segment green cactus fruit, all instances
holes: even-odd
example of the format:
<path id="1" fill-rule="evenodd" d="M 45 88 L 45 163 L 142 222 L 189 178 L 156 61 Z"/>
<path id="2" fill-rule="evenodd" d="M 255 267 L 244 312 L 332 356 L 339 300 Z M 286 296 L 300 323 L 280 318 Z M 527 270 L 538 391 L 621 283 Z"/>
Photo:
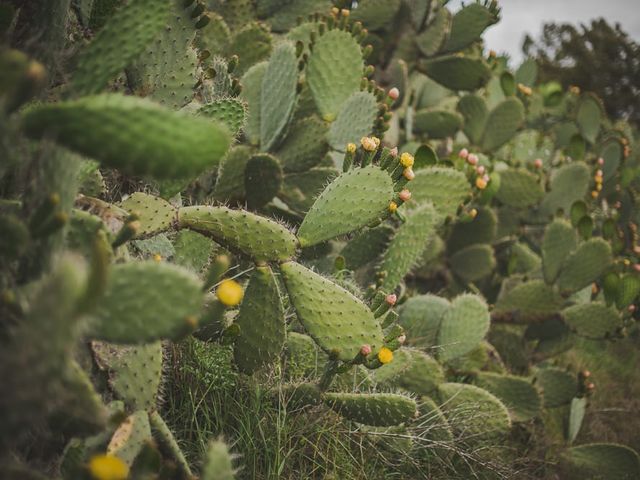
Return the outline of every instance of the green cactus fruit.
<path id="1" fill-rule="evenodd" d="M 361 394 L 341 393 L 325 393 L 324 398 L 325 404 L 344 417 L 350 420 L 367 425 L 376 426 L 392 426 L 407 423 L 414 419 L 418 412 L 415 400 L 404 395 L 388 393 Z"/>
<path id="2" fill-rule="evenodd" d="M 443 383 L 438 387 L 439 398 L 441 403 L 440 407 L 452 428 L 460 431 L 470 439 L 475 437 L 475 441 L 503 435 L 508 432 L 511 427 L 511 421 L 508 410 L 500 400 L 486 390 L 472 385 L 456 383 Z"/>
<path id="3" fill-rule="evenodd" d="M 617 311 L 602 304 L 596 303 L 587 303 L 572 306 L 562 311 L 563 316 L 565 321 L 576 334 L 589 338 L 598 339 L 613 337 L 618 330 L 622 328 L 622 321 Z"/>
<path id="4" fill-rule="evenodd" d="M 622 309 L 626 308 L 633 303 L 640 292 L 640 277 L 631 273 L 623 275 L 617 288 L 617 291 L 615 299 L 616 306 L 618 309 Z"/>
<path id="5" fill-rule="evenodd" d="M 453 300 L 450 307 L 443 315 L 437 337 L 438 357 L 443 363 L 463 355 L 470 351 L 483 340 L 489 329 L 490 319 L 487 305 L 480 296 L 469 294 L 463 294 Z"/>
<path id="6" fill-rule="evenodd" d="M 260 106 L 261 106 L 260 146 L 262 151 L 267 151 L 272 149 L 280 142 L 293 113 L 297 98 L 298 66 L 294 44 L 288 42 L 284 42 L 276 47 L 270 59 L 262 81 Z"/>
<path id="7" fill-rule="evenodd" d="M 135 192 L 122 202 L 121 201 L 120 207 L 137 216 L 140 226 L 135 237 L 145 237 L 170 229 L 176 217 L 176 211 L 175 207 L 165 200 L 161 198 L 141 192 Z"/>
<path id="8" fill-rule="evenodd" d="M 462 128 L 463 122 L 463 117 L 459 113 L 441 109 L 424 109 L 416 112 L 414 117 L 413 132 L 419 135 L 426 135 L 432 139 L 443 139 L 448 137 L 452 137 Z"/>
<path id="9" fill-rule="evenodd" d="M 284 309 L 280 292 L 275 277 L 269 267 L 256 267 L 250 279 L 235 323 L 240 327 L 240 334 L 234 345 L 234 357 L 235 363 L 241 372 L 249 374 L 274 361 L 279 356 L 285 341 L 285 326 Z"/>
<path id="10" fill-rule="evenodd" d="M 267 59 L 272 52 L 273 48 L 273 39 L 266 25 L 255 22 L 251 22 L 241 27 L 233 36 L 226 51 L 227 58 L 237 55 L 239 59 L 238 65 L 236 68 L 237 73 L 241 75 L 248 71 L 251 67 Z"/>
<path id="11" fill-rule="evenodd" d="M 197 325 L 197 319 L 204 302 L 201 281 L 185 269 L 170 264 L 151 261 L 118 264 L 112 268 L 106 289 L 94 312 L 94 318 L 91 324 L 91 336 L 96 339 L 119 343 L 143 343 L 162 338 L 179 338 L 194 330 Z"/>
<path id="12" fill-rule="evenodd" d="M 494 310 L 494 314 L 510 316 L 519 321 L 526 322 L 537 321 L 556 314 L 562 307 L 563 303 L 562 299 L 555 289 L 545 283 L 541 280 L 532 280 L 520 284 L 512 288 L 500 296 Z"/>
<path id="13" fill-rule="evenodd" d="M 443 56 L 430 60 L 424 61 L 418 64 L 418 68 L 423 71 L 433 80 L 445 87 L 451 90 L 474 91 L 486 85 L 491 77 L 491 71 L 488 65 L 481 59 L 473 59 L 471 58 L 452 55 L 448 56 Z"/>
<path id="14" fill-rule="evenodd" d="M 360 46 L 355 38 L 350 33 L 334 28 L 319 37 L 314 44 L 307 68 L 306 79 L 322 117 L 326 122 L 335 120 L 342 107 L 352 94 L 360 90 L 360 84 L 364 67 L 364 63 Z"/>
<path id="15" fill-rule="evenodd" d="M 595 238 L 581 244 L 567 259 L 558 276 L 557 285 L 561 292 L 574 292 L 586 287 L 601 276 L 605 272 L 612 261 L 611 246 L 604 240 L 599 238 Z"/>
<path id="16" fill-rule="evenodd" d="M 244 187 L 246 194 L 247 206 L 252 209 L 259 209 L 271 201 L 282 188 L 283 176 L 282 168 L 276 158 L 268 154 L 263 153 L 254 155 L 248 160 L 244 173 Z"/>
<path id="17" fill-rule="evenodd" d="M 541 400 L 537 390 L 527 379 L 518 376 L 498 374 L 487 372 L 479 372 L 475 378 L 475 383 L 480 387 L 488 391 L 497 397 L 507 408 L 513 422 L 526 422 L 538 416 L 541 406 Z"/>
<path id="18" fill-rule="evenodd" d="M 435 13 L 433 18 L 429 26 L 423 30 L 420 34 L 416 36 L 416 44 L 422 54 L 429 58 L 434 55 L 442 48 L 451 29 L 452 17 L 450 11 L 446 8 L 439 8 Z"/>
<path id="19" fill-rule="evenodd" d="M 217 164 L 229 145 L 229 134 L 225 129 L 207 120 L 167 110 L 145 99 L 115 94 L 104 94 L 71 101 L 34 107 L 24 114 L 23 125 L 27 134 L 35 138 L 55 133 L 57 142 L 82 154 L 98 160 L 107 167 L 120 169 L 123 173 L 135 175 L 149 174 L 157 178 L 182 178 L 196 175 L 206 168 Z"/>
<path id="20" fill-rule="evenodd" d="M 339 254 L 345 259 L 347 269 L 353 270 L 357 269 L 379 258 L 385 250 L 390 241 L 394 231 L 390 226 L 384 225 L 366 230 L 356 236 L 350 241 L 346 245 Z"/>
<path id="21" fill-rule="evenodd" d="M 484 208 L 478 208 L 476 216 L 470 221 L 459 221 L 454 224 L 449 238 L 447 241 L 447 249 L 449 253 L 454 253 L 464 248 L 474 244 L 488 244 L 492 243 L 496 236 L 497 226 L 497 219 L 492 209 Z"/>
<path id="22" fill-rule="evenodd" d="M 343 288 L 293 261 L 281 264 L 281 269 L 290 300 L 296 310 L 298 318 L 308 334 L 312 336 L 322 349 L 344 361 L 350 361 L 357 355 L 363 345 L 368 344 L 374 353 L 383 346 L 383 333 L 371 310 L 361 301 Z"/>
<path id="23" fill-rule="evenodd" d="M 156 409 L 158 390 L 160 386 L 162 374 L 162 363 L 163 355 L 161 343 L 156 342 L 138 346 L 118 346 L 100 342 L 92 342 L 92 347 L 98 367 L 109 373 L 109 383 L 114 392 L 132 409 L 150 411 Z"/>
<path id="24" fill-rule="evenodd" d="M 356 168 L 340 175 L 320 194 L 307 214 L 297 233 L 301 246 L 308 247 L 324 241 L 359 229 L 384 216 L 390 203 L 394 197 L 393 182 L 388 173 L 373 165 L 362 168 Z"/>
<path id="25" fill-rule="evenodd" d="M 471 143 L 476 145 L 480 145 L 489 113 L 486 101 L 480 96 L 473 94 L 469 94 L 462 97 L 458 103 L 457 108 L 464 118 L 464 122 L 463 131 Z"/>
<path id="26" fill-rule="evenodd" d="M 247 146 L 239 145 L 230 149 L 222 159 L 219 166 L 217 178 L 213 193 L 213 198 L 221 202 L 226 202 L 241 203 L 244 199 L 246 194 L 245 189 L 245 172 L 247 164 L 252 156 L 252 149 Z"/>
<path id="27" fill-rule="evenodd" d="M 550 190 L 546 195 L 541 204 L 541 212 L 547 216 L 556 214 L 557 211 L 561 209 L 566 215 L 570 212 L 571 207 L 573 203 L 584 198 L 588 191 L 591 177 L 588 167 L 582 162 L 575 162 L 563 166 L 554 172 L 550 182 Z"/>
<path id="28" fill-rule="evenodd" d="M 465 282 L 474 282 L 483 279 L 492 273 L 496 265 L 496 261 L 493 249 L 490 245 L 480 244 L 476 244 L 463 248 L 450 257 L 449 263 L 453 273 Z"/>
<path id="29" fill-rule="evenodd" d="M 583 138 L 592 144 L 596 142 L 600 130 L 603 113 L 603 108 L 599 99 L 593 94 L 586 93 L 582 95 L 578 103 L 576 113 L 576 123 Z"/>
<path id="30" fill-rule="evenodd" d="M 375 370 L 375 381 L 379 384 L 394 387 L 398 387 L 413 393 L 420 395 L 428 395 L 435 390 L 440 383 L 444 382 L 444 373 L 442 368 L 435 359 L 424 353 L 419 350 L 403 348 L 394 352 L 394 357 L 393 361 Z"/>
<path id="31" fill-rule="evenodd" d="M 130 467 L 144 446 L 147 441 L 151 440 L 151 430 L 148 413 L 144 410 L 138 410 L 126 418 L 115 431 L 107 447 L 107 455 L 112 455 L 119 458 Z"/>
<path id="32" fill-rule="evenodd" d="M 312 338 L 307 335 L 295 332 L 288 332 L 286 341 L 287 361 L 287 374 L 291 379 L 306 378 L 308 377 L 315 378 L 324 367 L 327 359 L 325 354 L 319 350 Z"/>
<path id="33" fill-rule="evenodd" d="M 244 131 L 249 141 L 253 145 L 259 145 L 261 136 L 261 116 L 262 86 L 264 77 L 269 63 L 265 61 L 252 66 L 243 76 L 241 82 L 243 88 L 240 96 L 246 103 L 248 108 L 247 121 Z"/>
<path id="34" fill-rule="evenodd" d="M 340 151 L 344 151 L 348 143 L 357 143 L 363 137 L 371 134 L 378 114 L 378 104 L 375 96 L 371 93 L 365 91 L 361 92 L 359 91 L 350 95 L 341 106 L 336 118 L 331 125 L 327 138 L 329 143 L 333 149 Z"/>
<path id="35" fill-rule="evenodd" d="M 455 52 L 466 48 L 479 39 L 485 29 L 498 21 L 497 15 L 488 8 L 478 3 L 471 3 L 460 10 L 453 16 L 450 34 L 442 50 L 444 52 Z"/>
<path id="36" fill-rule="evenodd" d="M 521 208 L 531 206 L 538 203 L 544 195 L 544 191 L 535 175 L 523 169 L 510 169 L 500 172 L 500 187 L 496 194 L 496 198 L 505 205 Z"/>
<path id="37" fill-rule="evenodd" d="M 522 62 L 518 68 L 515 73 L 515 80 L 517 84 L 522 84 L 529 87 L 533 87 L 536 81 L 538 73 L 538 69 L 536 61 L 532 58 L 528 58 Z"/>
<path id="38" fill-rule="evenodd" d="M 209 442 L 201 476 L 201 480 L 234 480 L 236 471 L 233 466 L 234 455 L 230 453 L 227 445 L 220 439 Z"/>
<path id="39" fill-rule="evenodd" d="M 460 204 L 470 195 L 471 190 L 466 176 L 461 172 L 452 168 L 437 166 L 424 168 L 416 172 L 415 180 L 411 181 L 410 188 L 412 195 L 411 201 L 420 204 L 430 201 L 435 206 L 436 210 L 444 216 L 454 216 Z"/>
<path id="40" fill-rule="evenodd" d="M 335 179 L 340 174 L 335 168 L 327 167 L 319 167 L 310 169 L 305 172 L 289 174 L 284 177 L 284 186 L 279 193 L 279 198 L 283 200 L 289 207 L 298 212 L 307 212 L 313 204 L 316 197 L 322 192 L 326 185 Z"/>
<path id="41" fill-rule="evenodd" d="M 543 406 L 546 408 L 556 407 L 569 404 L 573 398 L 577 395 L 577 384 L 576 377 L 570 373 L 562 369 L 555 367 L 547 367 L 545 368 L 540 368 L 535 371 L 535 384 L 542 391 L 543 397 Z"/>
<path id="42" fill-rule="evenodd" d="M 386 251 L 378 268 L 380 272 L 385 272 L 381 287 L 385 291 L 392 291 L 402 280 L 418 263 L 429 244 L 428 239 L 434 235 L 436 228 L 443 219 L 431 204 L 425 203 L 407 213 L 406 222 L 400 226 L 389 243 Z"/>
<path id="43" fill-rule="evenodd" d="M 157 411 L 154 411 L 149 414 L 149 418 L 153 434 L 164 447 L 169 451 L 181 470 L 188 479 L 193 477 L 189 464 L 179 446 L 173 434 L 163 419 Z"/>
<path id="44" fill-rule="evenodd" d="M 559 274 L 566 259 L 577 246 L 577 236 L 575 231 L 569 223 L 561 219 L 557 219 L 546 228 L 542 244 L 542 252 L 544 279 L 549 284 L 553 283 Z"/>
<path id="45" fill-rule="evenodd" d="M 72 80 L 72 89 L 78 95 L 85 95 L 97 93 L 104 89 L 110 81 L 130 63 L 161 31 L 169 17 L 171 6 L 170 2 L 158 2 L 154 0 L 135 0 L 118 10 L 98 33 L 78 61 L 78 66 Z"/>
<path id="46" fill-rule="evenodd" d="M 247 105 L 241 100 L 237 98 L 231 97 L 216 99 L 203 105 L 198 111 L 199 115 L 215 120 L 225 125 L 234 136 L 238 136 L 245 123 L 247 116 Z"/>
<path id="47" fill-rule="evenodd" d="M 311 116 L 293 124 L 288 132 L 285 140 L 278 150 L 275 155 L 280 161 L 285 172 L 304 172 L 318 165 L 322 160 L 328 151 L 329 146 L 325 138 L 328 132 L 328 126 L 315 116 Z"/>
<path id="48" fill-rule="evenodd" d="M 174 260 L 175 263 L 196 273 L 201 273 L 208 263 L 214 248 L 214 242 L 210 239 L 196 232 L 189 230 L 180 230 L 177 234 L 173 241 L 174 251 L 175 249 Z"/>
<path id="49" fill-rule="evenodd" d="M 433 347 L 437 342 L 437 337 L 443 315 L 450 309 L 450 304 L 446 299 L 430 294 L 420 295 L 409 298 L 402 306 L 398 323 L 405 329 L 407 337 L 407 344 L 421 349 Z"/>
<path id="50" fill-rule="evenodd" d="M 511 97 L 504 100 L 495 107 L 489 114 L 487 118 L 482 139 L 482 146 L 484 150 L 491 151 L 496 150 L 510 140 L 516 133 L 524 121 L 525 117 L 524 106 L 517 98 Z"/>
<path id="51" fill-rule="evenodd" d="M 272 220 L 244 211 L 231 209 L 224 207 L 198 206 L 184 207 L 179 210 L 179 223 L 180 227 L 194 230 L 210 236 L 216 241 L 232 250 L 236 250 L 259 262 L 266 261 L 286 260 L 294 256 L 298 245 L 297 239 L 287 228 Z"/>
<path id="52" fill-rule="evenodd" d="M 636 451 L 626 446 L 610 443 L 592 443 L 569 448 L 562 453 L 562 461 L 564 465 L 564 470 L 567 479 L 574 480 L 586 478 L 604 478 L 614 480 L 622 480 L 640 477 L 640 457 Z"/>

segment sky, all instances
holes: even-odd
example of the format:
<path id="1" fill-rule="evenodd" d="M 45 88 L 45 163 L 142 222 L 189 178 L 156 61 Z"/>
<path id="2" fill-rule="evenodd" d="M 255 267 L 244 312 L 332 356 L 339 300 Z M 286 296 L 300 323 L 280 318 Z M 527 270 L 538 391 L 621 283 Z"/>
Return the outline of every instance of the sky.
<path id="1" fill-rule="evenodd" d="M 517 66 L 522 59 L 521 46 L 526 33 L 530 34 L 533 38 L 538 38 L 542 30 L 542 25 L 547 22 L 580 24 L 587 23 L 593 18 L 603 17 L 611 24 L 620 23 L 623 30 L 627 32 L 635 41 L 640 42 L 640 0 L 498 0 L 502 10 L 500 22 L 487 30 L 484 36 L 488 48 L 499 53 L 507 52 Z M 461 0 L 452 0 L 448 5 L 452 12 L 456 12 L 460 8 Z M 474 0 L 466 0 L 466 5 Z"/>

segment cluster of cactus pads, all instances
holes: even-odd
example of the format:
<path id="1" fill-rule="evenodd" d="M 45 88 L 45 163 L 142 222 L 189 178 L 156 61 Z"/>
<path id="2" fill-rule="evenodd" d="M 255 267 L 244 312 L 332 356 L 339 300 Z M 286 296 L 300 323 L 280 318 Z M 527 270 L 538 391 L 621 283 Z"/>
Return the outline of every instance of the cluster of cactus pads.
<path id="1" fill-rule="evenodd" d="M 640 163 L 631 127 L 608 120 L 597 97 L 552 83 L 536 84 L 536 64 L 529 60 L 511 73 L 505 59 L 483 53 L 480 35 L 500 18 L 496 1 L 472 2 L 453 14 L 441 0 L 363 0 L 359 2 L 243 0 L 36 0 L 31 7 L 6 0 L 0 2 L 0 373 L 0 452 L 6 478 L 197 478 L 162 416 L 161 399 L 167 344 L 192 335 L 206 344 L 232 344 L 234 368 L 247 376 L 282 365 L 283 379 L 272 396 L 299 410 L 330 410 L 367 432 L 415 440 L 395 445 L 410 453 L 430 449 L 445 456 L 460 455 L 457 469 L 470 468 L 464 449 L 487 452 L 482 465 L 515 428 L 542 423 L 555 445 L 548 464 L 570 478 L 640 478 L 640 456 L 629 447 L 607 443 L 573 444 L 578 437 L 595 383 L 587 371 L 572 371 L 560 360 L 578 338 L 612 341 L 634 331 L 639 288 L 636 193 Z M 222 441 L 213 439 L 198 471 L 202 480 L 226 480 L 242 475 L 242 464 Z M 62 441 L 53 473 L 28 464 L 30 444 Z"/>

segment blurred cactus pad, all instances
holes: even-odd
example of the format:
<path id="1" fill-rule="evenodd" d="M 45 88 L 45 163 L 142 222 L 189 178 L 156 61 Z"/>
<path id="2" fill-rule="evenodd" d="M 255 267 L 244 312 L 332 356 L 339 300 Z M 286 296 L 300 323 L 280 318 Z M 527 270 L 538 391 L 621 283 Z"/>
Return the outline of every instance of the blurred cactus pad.
<path id="1" fill-rule="evenodd" d="M 496 0 L 471 0 L 456 9 L 444 0 L 30 0 L 0 0 L 0 461 L 4 479 L 108 480 L 355 479 L 640 479 L 638 386 L 640 274 L 637 197 L 640 190 L 640 137 L 632 125 L 609 119 L 597 95 L 539 80 L 533 59 L 517 65 L 483 48 L 483 32 L 501 19 Z"/>

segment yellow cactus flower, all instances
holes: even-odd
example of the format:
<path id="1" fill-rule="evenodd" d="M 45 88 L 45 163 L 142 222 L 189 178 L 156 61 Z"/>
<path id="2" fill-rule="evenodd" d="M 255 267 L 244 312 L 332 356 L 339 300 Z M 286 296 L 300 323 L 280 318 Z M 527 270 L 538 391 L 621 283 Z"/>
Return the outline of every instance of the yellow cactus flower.
<path id="1" fill-rule="evenodd" d="M 162 261 L 162 256 L 160 254 L 156 253 L 153 256 L 153 260 L 158 263 Z"/>
<path id="2" fill-rule="evenodd" d="M 88 467 L 93 478 L 97 480 L 126 480 L 129 475 L 129 467 L 119 458 L 112 455 L 96 455 L 91 458 Z"/>
<path id="3" fill-rule="evenodd" d="M 476 208 L 472 208 L 469 212 L 469 217 L 470 215 L 471 219 L 475 219 L 478 213 L 478 210 Z"/>
<path id="4" fill-rule="evenodd" d="M 482 178 L 483 177 L 478 177 L 476 180 L 475 184 L 478 189 L 483 190 L 487 187 L 487 181 Z"/>
<path id="5" fill-rule="evenodd" d="M 375 142 L 372 138 L 368 137 L 362 137 L 360 142 L 364 150 L 370 152 L 374 151 L 377 147 Z"/>
<path id="6" fill-rule="evenodd" d="M 594 190 L 594 191 L 591 192 L 592 199 L 593 197 L 594 199 L 598 197 L 599 192 Z"/>
<path id="7" fill-rule="evenodd" d="M 395 213 L 397 211 L 398 207 L 397 203 L 393 201 L 391 201 L 389 205 L 388 209 L 391 213 Z"/>
<path id="8" fill-rule="evenodd" d="M 350 154 L 354 154 L 356 150 L 357 147 L 356 146 L 354 143 L 350 143 L 347 145 L 346 152 Z"/>
<path id="9" fill-rule="evenodd" d="M 414 163 L 414 156 L 407 152 L 403 152 L 400 158 L 400 161 L 401 165 L 405 168 L 409 168 L 413 167 Z"/>
<path id="10" fill-rule="evenodd" d="M 531 88 L 520 83 L 517 86 L 518 89 L 523 95 L 528 96 L 532 95 L 532 90 Z"/>
<path id="11" fill-rule="evenodd" d="M 373 141 L 375 144 L 377 149 L 380 145 L 380 141 L 381 142 L 379 138 L 375 136 L 371 136 L 373 137 L 370 137 Z"/>
<path id="12" fill-rule="evenodd" d="M 393 353 L 390 349 L 386 347 L 382 347 L 378 353 L 378 359 L 382 364 L 386 364 L 390 363 L 393 359 Z"/>
<path id="13" fill-rule="evenodd" d="M 216 294 L 221 303 L 227 306 L 237 306 L 242 300 L 244 293 L 242 286 L 234 280 L 228 279 L 224 279 L 218 286 L 216 290 Z"/>

